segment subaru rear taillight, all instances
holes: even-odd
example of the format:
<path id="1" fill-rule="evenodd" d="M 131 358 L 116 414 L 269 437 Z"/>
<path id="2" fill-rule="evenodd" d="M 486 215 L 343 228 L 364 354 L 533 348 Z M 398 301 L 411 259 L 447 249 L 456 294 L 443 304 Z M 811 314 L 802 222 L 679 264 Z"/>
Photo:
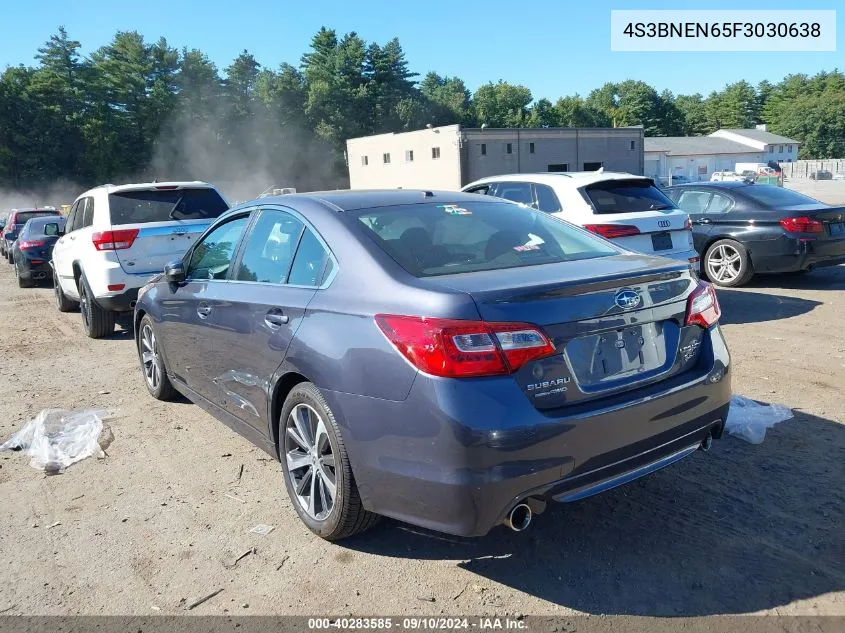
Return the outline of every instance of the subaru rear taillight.
<path id="1" fill-rule="evenodd" d="M 805 216 L 794 218 L 783 218 L 779 223 L 785 230 L 791 233 L 824 233 L 824 226 L 823 222 Z"/>
<path id="2" fill-rule="evenodd" d="M 718 321 L 721 315 L 721 311 L 715 290 L 712 284 L 704 282 L 700 282 L 688 299 L 685 325 L 697 325 L 706 329 L 710 327 Z"/>
<path id="3" fill-rule="evenodd" d="M 95 232 L 92 236 L 92 241 L 95 247 L 98 251 L 117 250 L 127 249 L 131 247 L 139 233 L 139 229 L 123 229 L 100 232 Z"/>
<path id="4" fill-rule="evenodd" d="M 445 377 L 472 377 L 510 374 L 531 360 L 553 354 L 556 349 L 544 332 L 536 326 L 529 324 L 444 319 L 413 316 L 379 314 L 375 316 L 376 323 L 391 343 L 418 369 L 431 375 Z"/>
<path id="5" fill-rule="evenodd" d="M 639 235 L 640 231 L 637 227 L 632 225 L 612 224 L 588 224 L 583 226 L 589 231 L 608 239 Z"/>
<path id="6" fill-rule="evenodd" d="M 27 250 L 44 246 L 46 242 L 38 240 L 23 240 L 18 243 L 20 251 Z"/>
<path id="7" fill-rule="evenodd" d="M 692 224 L 691 220 L 688 215 L 684 223 L 684 230 L 691 230 L 692 228 Z"/>

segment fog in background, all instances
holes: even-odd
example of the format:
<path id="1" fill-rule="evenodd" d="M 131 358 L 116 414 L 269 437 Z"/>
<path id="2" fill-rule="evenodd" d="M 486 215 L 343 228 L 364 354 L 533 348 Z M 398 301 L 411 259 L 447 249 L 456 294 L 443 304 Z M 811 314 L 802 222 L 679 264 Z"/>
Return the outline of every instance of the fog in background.
<path id="1" fill-rule="evenodd" d="M 25 208 L 53 206 L 59 209 L 61 204 L 71 204 L 80 193 L 85 190 L 85 187 L 68 181 L 63 180 L 44 186 L 32 189 L 16 191 L 12 190 L 0 189 L 0 216 L 5 216 L 12 208 Z"/>
<path id="2" fill-rule="evenodd" d="M 282 124 L 262 107 L 238 121 L 222 109 L 212 116 L 193 117 L 187 112 L 177 113 L 163 128 L 154 144 L 153 154 L 148 166 L 134 175 L 109 179 L 110 184 L 175 180 L 202 180 L 216 185 L 232 204 L 252 199 L 271 188 L 294 187 L 300 192 L 348 187 L 348 174 L 345 165 L 329 143 L 319 140 L 304 125 Z M 0 215 L 12 208 L 69 204 L 89 187 L 107 183 L 84 184 L 62 181 L 25 191 L 0 190 Z"/>
<path id="3" fill-rule="evenodd" d="M 348 175 L 345 166 L 328 143 L 316 139 L 312 132 L 303 126 L 279 124 L 263 107 L 257 110 L 241 120 L 232 120 L 231 114 L 220 112 L 208 119 L 197 119 L 184 112 L 176 116 L 164 129 L 155 145 L 154 155 L 149 168 L 143 175 L 144 179 L 171 180 L 204 180 L 217 185 L 232 204 L 255 198 L 269 188 L 295 187 L 298 192 L 348 187 Z M 220 134 L 219 130 L 228 130 L 227 139 Z"/>

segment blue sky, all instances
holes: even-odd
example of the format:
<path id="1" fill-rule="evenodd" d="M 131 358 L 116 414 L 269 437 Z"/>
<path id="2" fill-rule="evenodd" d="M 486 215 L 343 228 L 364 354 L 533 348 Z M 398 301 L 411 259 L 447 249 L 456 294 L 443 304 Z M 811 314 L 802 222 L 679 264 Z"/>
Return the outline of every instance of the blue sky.
<path id="1" fill-rule="evenodd" d="M 816 53 L 650 53 L 610 52 L 610 9 L 636 9 L 683 8 L 683 3 L 662 1 L 538 0 L 523 3 L 512 0 L 391 0 L 306 0 L 300 3 L 283 0 L 144 0 L 140 3 L 109 0 L 6 0 L 0 27 L 0 68 L 20 63 L 31 64 L 38 47 L 62 24 L 73 38 L 81 41 L 85 54 L 108 42 L 117 30 L 138 30 L 150 41 L 164 35 L 172 46 L 201 48 L 222 69 L 246 47 L 263 66 L 275 67 L 283 61 L 297 65 L 315 32 L 324 25 L 343 33 L 354 30 L 367 41 L 383 42 L 399 36 L 412 70 L 422 74 L 429 70 L 462 77 L 472 90 L 487 81 L 501 79 L 528 86 L 535 98 L 587 93 L 607 81 L 642 79 L 659 90 L 668 89 L 677 93 L 708 92 L 743 78 L 755 84 L 763 79 L 780 80 L 785 74 L 845 68 L 845 7 L 840 0 L 741 2 L 715 0 L 687 8 L 728 9 L 837 9 L 838 52 Z"/>

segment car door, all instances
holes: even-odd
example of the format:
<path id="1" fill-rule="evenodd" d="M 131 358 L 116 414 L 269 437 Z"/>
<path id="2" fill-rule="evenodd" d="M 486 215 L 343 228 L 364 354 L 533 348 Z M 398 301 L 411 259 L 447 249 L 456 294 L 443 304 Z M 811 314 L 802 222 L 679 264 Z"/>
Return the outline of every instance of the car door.
<path id="1" fill-rule="evenodd" d="M 74 279 L 73 263 L 74 259 L 74 245 L 78 237 L 72 233 L 81 225 L 84 213 L 86 198 L 81 198 L 73 203 L 65 223 L 65 233 L 56 243 L 53 249 L 52 258 L 54 269 L 59 277 L 63 292 L 72 297 L 76 297 L 78 293 Z"/>
<path id="2" fill-rule="evenodd" d="M 186 280 L 179 284 L 162 284 L 160 291 L 161 318 L 158 335 L 163 347 L 169 371 L 192 390 L 216 404 L 220 403 L 219 395 L 212 379 L 213 369 L 216 365 L 213 355 L 214 341 L 220 334 L 215 312 L 227 299 L 229 270 L 243 235 L 249 223 L 251 213 L 247 211 L 232 217 L 208 231 L 185 256 Z"/>
<path id="3" fill-rule="evenodd" d="M 220 363 L 213 372 L 216 383 L 220 388 L 226 410 L 266 435 L 268 431 L 268 393 L 271 378 L 283 361 L 291 341 L 302 321 L 308 304 L 336 264 L 328 248 L 314 229 L 299 214 L 288 208 L 271 206 L 262 208 L 246 238 L 230 282 L 229 300 L 222 305 L 215 317 L 220 330 L 215 339 L 215 359 Z"/>
<path id="4" fill-rule="evenodd" d="M 712 220 L 706 212 L 714 193 L 705 189 L 684 188 L 672 191 L 671 198 L 679 208 L 689 214 L 692 225 L 694 246 L 697 252 L 701 254 L 708 241 L 712 228 Z"/>

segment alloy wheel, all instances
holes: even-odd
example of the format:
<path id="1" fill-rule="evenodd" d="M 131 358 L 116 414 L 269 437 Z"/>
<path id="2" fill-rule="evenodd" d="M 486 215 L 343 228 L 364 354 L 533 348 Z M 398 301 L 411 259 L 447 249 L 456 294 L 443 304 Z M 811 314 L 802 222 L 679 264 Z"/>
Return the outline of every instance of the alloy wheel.
<path id="1" fill-rule="evenodd" d="M 734 248 L 727 244 L 722 244 L 713 250 L 709 255 L 707 259 L 707 268 L 708 276 L 713 280 L 717 282 L 726 283 L 732 282 L 738 278 L 741 272 L 742 260 L 740 253 Z"/>
<path id="2" fill-rule="evenodd" d="M 90 326 L 89 323 L 89 315 L 88 310 L 89 298 L 88 298 L 84 283 L 80 282 L 79 297 L 80 311 L 85 328 L 88 330 Z"/>
<path id="3" fill-rule="evenodd" d="M 141 357 L 145 378 L 149 386 L 152 390 L 156 390 L 161 382 L 161 370 L 156 338 L 151 326 L 148 324 L 143 327 L 141 335 Z"/>
<path id="4" fill-rule="evenodd" d="M 286 419 L 284 447 L 288 473 L 298 502 L 306 513 L 313 519 L 321 521 L 326 519 L 334 507 L 337 491 L 336 460 L 324 421 L 314 408 L 306 404 L 296 404 Z"/>

